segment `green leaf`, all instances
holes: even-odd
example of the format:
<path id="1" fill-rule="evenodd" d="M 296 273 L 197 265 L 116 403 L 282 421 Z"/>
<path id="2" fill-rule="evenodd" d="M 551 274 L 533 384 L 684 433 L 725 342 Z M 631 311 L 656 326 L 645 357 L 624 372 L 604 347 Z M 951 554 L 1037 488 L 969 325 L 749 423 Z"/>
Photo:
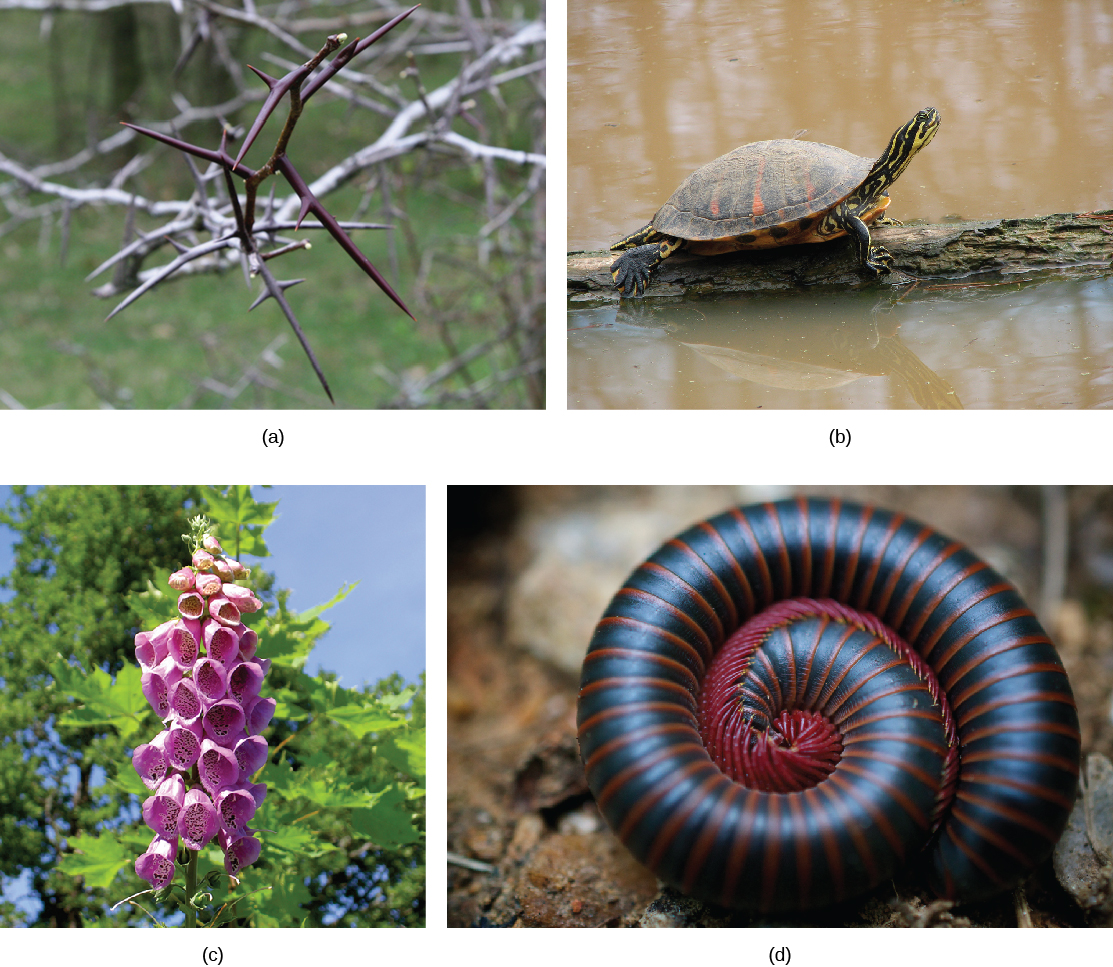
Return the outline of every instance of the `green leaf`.
<path id="1" fill-rule="evenodd" d="M 136 860 L 135 854 L 129 852 L 117 837 L 109 835 L 95 836 L 81 834 L 68 840 L 69 845 L 75 852 L 63 854 L 58 864 L 60 871 L 73 876 L 84 876 L 87 888 L 109 889 L 121 870 Z"/>
<path id="2" fill-rule="evenodd" d="M 147 579 L 147 590 L 138 592 L 134 590 L 127 595 L 127 603 L 141 628 L 152 629 L 165 622 L 179 617 L 177 610 L 177 595 L 169 589 L 168 582 L 171 571 L 167 569 L 157 569 L 153 580 Z"/>
<path id="3" fill-rule="evenodd" d="M 242 557 L 248 555 L 261 558 L 271 555 L 262 538 L 263 530 L 275 519 L 274 510 L 279 502 L 263 503 L 255 500 L 248 485 L 237 485 L 228 488 L 225 494 L 212 487 L 203 489 L 204 497 L 209 517 L 221 526 L 218 533 L 227 553 L 235 553 Z"/>
<path id="4" fill-rule="evenodd" d="M 405 720 L 383 714 L 380 710 L 373 707 L 362 707 L 351 704 L 327 710 L 324 714 L 345 727 L 358 739 L 362 739 L 370 733 L 390 731 L 406 726 Z"/>
<path id="5" fill-rule="evenodd" d="M 376 745 L 376 753 L 384 758 L 400 771 L 418 780 L 424 786 L 426 771 L 426 742 L 425 729 L 420 729 L 408 733 L 389 735 Z"/>
<path id="6" fill-rule="evenodd" d="M 354 830 L 382 848 L 391 848 L 415 842 L 420 839 L 420 832 L 412 824 L 413 813 L 406 807 L 406 792 L 396 786 L 385 790 L 373 808 L 357 809 L 352 811 L 352 825 Z"/>
<path id="7" fill-rule="evenodd" d="M 297 771 L 293 770 L 285 759 L 279 765 L 268 767 L 265 778 L 269 785 L 286 800 L 302 798 L 325 808 L 366 808 L 374 805 L 382 794 L 383 790 L 356 789 L 352 787 L 350 778 L 340 774 L 339 763 L 334 759 L 313 757 Z"/>
<path id="8" fill-rule="evenodd" d="M 293 924 L 300 924 L 305 920 L 306 912 L 302 907 L 310 904 L 312 898 L 302 876 L 297 871 L 283 872 L 268 870 L 264 878 L 259 876 L 246 878 L 241 891 L 245 892 L 256 889 L 265 883 L 269 885 L 269 889 L 256 894 L 238 905 L 238 912 L 250 902 L 255 910 L 251 922 L 254 927 L 287 927 Z"/>
<path id="9" fill-rule="evenodd" d="M 264 528 L 270 525 L 276 517 L 274 512 L 279 502 L 265 503 L 257 501 L 252 495 L 250 485 L 234 485 L 222 494 L 217 488 L 209 487 L 203 488 L 203 495 L 209 516 L 215 520 L 235 525 L 250 525 Z"/>
<path id="10" fill-rule="evenodd" d="M 142 800 L 151 795 L 151 791 L 146 788 L 137 772 L 133 768 L 127 767 L 119 770 L 116 776 L 106 777 L 106 784 L 125 796 L 133 795 Z"/>
<path id="11" fill-rule="evenodd" d="M 397 694 L 380 696 L 378 700 L 381 704 L 393 710 L 397 710 L 409 702 L 416 693 L 416 686 L 408 686 L 401 692 Z"/>
<path id="12" fill-rule="evenodd" d="M 345 599 L 350 593 L 361 582 L 357 581 L 345 585 L 339 589 L 335 595 L 328 601 L 301 613 L 297 617 L 303 621 L 314 621 L 319 615 L 333 607 Z"/>
<path id="13" fill-rule="evenodd" d="M 141 672 L 137 665 L 128 664 L 121 668 L 114 685 L 108 673 L 96 667 L 87 676 L 79 666 L 70 666 L 59 653 L 49 669 L 57 688 L 64 694 L 70 695 L 83 704 L 81 708 L 65 711 L 57 720 L 59 725 L 77 727 L 105 725 L 117 728 L 126 740 L 140 729 L 149 706 L 141 691 Z"/>
<path id="14" fill-rule="evenodd" d="M 324 841 L 310 829 L 302 826 L 288 825 L 264 835 L 264 848 L 275 848 L 292 854 L 314 858 L 338 848 L 334 844 Z"/>

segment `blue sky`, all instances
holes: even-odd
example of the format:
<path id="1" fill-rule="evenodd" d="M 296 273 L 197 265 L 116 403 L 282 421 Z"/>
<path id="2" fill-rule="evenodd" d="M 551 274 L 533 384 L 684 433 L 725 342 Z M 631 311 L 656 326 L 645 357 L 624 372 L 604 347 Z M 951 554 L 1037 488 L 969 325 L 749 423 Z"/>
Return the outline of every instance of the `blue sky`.
<path id="1" fill-rule="evenodd" d="M 389 486 L 299 486 L 253 487 L 255 499 L 266 502 L 278 501 L 277 518 L 264 535 L 272 556 L 264 559 L 245 558 L 245 564 L 274 572 L 279 586 L 292 589 L 288 607 L 301 612 L 329 600 L 345 583 L 360 582 L 347 598 L 322 616 L 332 626 L 312 654 L 306 672 L 314 676 L 321 667 L 339 674 L 345 687 L 357 687 L 396 672 L 412 683 L 425 668 L 425 492 L 423 487 Z M 0 573 L 7 574 L 12 564 L 12 531 L 0 525 Z M 0 504 L 8 501 L 10 487 L 0 487 Z"/>
<path id="2" fill-rule="evenodd" d="M 333 626 L 312 654 L 306 670 L 312 676 L 322 667 L 339 674 L 345 687 L 357 687 L 396 672 L 412 683 L 425 668 L 425 495 L 424 487 L 382 486 L 285 486 L 252 489 L 257 500 L 278 503 L 276 520 L 264 535 L 272 556 L 257 563 L 276 574 L 278 587 L 291 588 L 289 607 L 300 612 L 329 600 L 344 583 L 360 582 L 345 600 L 322 616 Z"/>

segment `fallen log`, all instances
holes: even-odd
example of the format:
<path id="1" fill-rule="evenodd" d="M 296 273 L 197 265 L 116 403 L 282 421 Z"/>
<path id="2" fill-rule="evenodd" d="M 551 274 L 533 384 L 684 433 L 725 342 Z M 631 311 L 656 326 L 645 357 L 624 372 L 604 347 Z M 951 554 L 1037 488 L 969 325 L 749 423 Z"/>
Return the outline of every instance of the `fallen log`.
<path id="1" fill-rule="evenodd" d="M 894 257 L 897 269 L 911 279 L 961 279 L 986 273 L 1010 276 L 1049 271 L 1062 278 L 1084 279 L 1105 276 L 1113 267 L 1113 211 L 915 225 L 871 227 L 871 236 L 886 247 Z M 645 294 L 651 297 L 719 293 L 788 291 L 814 285 L 862 288 L 879 284 L 863 275 L 856 262 L 848 239 L 829 242 L 711 256 L 673 255 L 660 264 Z M 594 299 L 619 297 L 609 270 L 618 253 L 570 253 L 566 259 L 569 296 Z M 880 284 L 903 281 L 896 271 Z"/>

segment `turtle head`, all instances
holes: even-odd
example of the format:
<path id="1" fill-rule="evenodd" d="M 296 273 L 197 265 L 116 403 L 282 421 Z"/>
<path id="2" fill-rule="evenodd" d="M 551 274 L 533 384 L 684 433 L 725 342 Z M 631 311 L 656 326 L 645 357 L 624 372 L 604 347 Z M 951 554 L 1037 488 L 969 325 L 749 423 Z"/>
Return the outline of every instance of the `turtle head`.
<path id="1" fill-rule="evenodd" d="M 878 159 L 864 181 L 861 192 L 864 197 L 879 197 L 899 177 L 916 153 L 932 140 L 940 126 L 940 116 L 932 106 L 920 111 L 893 134 L 885 151 Z"/>
<path id="2" fill-rule="evenodd" d="M 905 151 L 910 158 L 933 139 L 940 125 L 940 116 L 932 106 L 917 112 L 915 116 L 895 133 L 889 145 L 889 152 L 893 151 L 896 144 L 900 143 L 904 147 L 896 149 Z"/>

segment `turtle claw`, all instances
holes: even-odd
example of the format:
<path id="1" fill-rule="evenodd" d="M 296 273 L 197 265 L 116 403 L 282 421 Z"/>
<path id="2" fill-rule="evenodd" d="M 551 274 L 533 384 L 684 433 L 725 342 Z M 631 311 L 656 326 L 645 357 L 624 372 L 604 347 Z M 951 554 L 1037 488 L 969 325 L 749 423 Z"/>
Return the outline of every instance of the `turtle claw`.
<path id="1" fill-rule="evenodd" d="M 891 273 L 894 269 L 895 261 L 892 255 L 880 245 L 872 245 L 864 262 L 864 268 L 874 276 Z"/>
<path id="2" fill-rule="evenodd" d="M 611 273 L 615 286 L 620 289 L 623 296 L 641 296 L 649 283 L 653 270 L 660 261 L 658 245 L 644 245 L 628 250 L 611 265 Z"/>

